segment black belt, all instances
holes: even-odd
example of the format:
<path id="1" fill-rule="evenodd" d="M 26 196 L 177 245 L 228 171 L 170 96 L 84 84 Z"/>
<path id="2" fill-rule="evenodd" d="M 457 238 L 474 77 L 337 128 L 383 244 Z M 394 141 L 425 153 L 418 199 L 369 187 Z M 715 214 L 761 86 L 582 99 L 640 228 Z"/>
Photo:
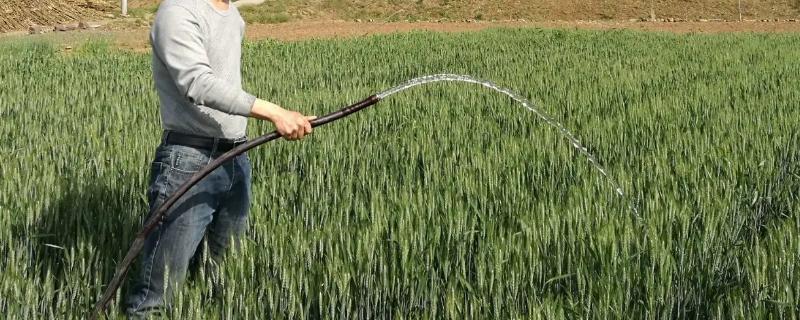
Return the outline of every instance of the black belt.
<path id="1" fill-rule="evenodd" d="M 164 131 L 164 142 L 167 144 L 173 144 L 192 147 L 211 151 L 214 150 L 221 152 L 226 152 L 238 146 L 247 142 L 246 138 L 236 139 L 236 140 L 221 138 L 216 138 L 192 135 L 173 131 Z"/>

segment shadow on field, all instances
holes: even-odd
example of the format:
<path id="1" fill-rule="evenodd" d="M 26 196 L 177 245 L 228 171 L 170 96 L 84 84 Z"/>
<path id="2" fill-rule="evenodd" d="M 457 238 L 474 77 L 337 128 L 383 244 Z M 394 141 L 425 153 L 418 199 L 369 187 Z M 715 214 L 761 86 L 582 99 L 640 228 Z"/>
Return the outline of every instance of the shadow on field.
<path id="1" fill-rule="evenodd" d="M 84 287 L 107 282 L 113 277 L 115 266 L 127 249 L 141 224 L 139 219 L 145 215 L 146 203 L 141 199 L 137 199 L 138 193 L 131 191 L 130 186 L 118 187 L 128 180 L 132 186 L 134 180 L 121 178 L 116 187 L 110 187 L 97 181 L 80 181 L 42 210 L 38 223 L 30 229 L 37 236 L 33 248 L 33 263 L 36 267 L 41 278 L 51 276 L 56 290 L 76 291 L 93 297 L 100 288 L 91 288 L 86 292 L 74 286 Z M 77 305 L 72 307 L 88 308 L 92 305 Z M 100 275 L 103 279 L 96 279 Z"/>

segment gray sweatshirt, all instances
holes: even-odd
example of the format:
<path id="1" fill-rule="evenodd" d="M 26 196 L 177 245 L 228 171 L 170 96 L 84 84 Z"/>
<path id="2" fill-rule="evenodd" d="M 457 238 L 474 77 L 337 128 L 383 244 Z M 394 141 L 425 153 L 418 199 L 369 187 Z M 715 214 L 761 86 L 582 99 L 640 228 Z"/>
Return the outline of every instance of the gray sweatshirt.
<path id="1" fill-rule="evenodd" d="M 221 11 L 206 0 L 165 0 L 160 5 L 151 32 L 151 41 L 153 49 L 152 64 L 155 86 L 159 96 L 163 129 L 203 136 L 234 139 L 244 137 L 246 133 L 247 117 L 256 98 L 241 89 L 241 47 L 245 25 L 236 7 L 231 5 L 227 11 Z"/>

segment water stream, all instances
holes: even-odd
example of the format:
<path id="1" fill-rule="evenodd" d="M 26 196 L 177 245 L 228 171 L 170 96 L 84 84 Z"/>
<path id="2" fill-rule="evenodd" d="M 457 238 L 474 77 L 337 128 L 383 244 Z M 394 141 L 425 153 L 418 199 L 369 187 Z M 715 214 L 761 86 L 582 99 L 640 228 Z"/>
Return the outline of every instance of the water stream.
<path id="1" fill-rule="evenodd" d="M 384 91 L 376 95 L 381 99 L 383 99 L 413 87 L 431 83 L 447 81 L 454 82 L 462 82 L 478 84 L 504 94 L 518 102 L 525 108 L 535 114 L 549 125 L 558 130 L 563 137 L 567 139 L 578 152 L 584 155 L 595 169 L 611 184 L 616 194 L 624 199 L 626 195 L 620 185 L 614 178 L 609 175 L 608 171 L 604 166 L 600 164 L 596 157 L 587 150 L 583 145 L 565 126 L 534 106 L 529 100 L 507 88 L 503 88 L 489 81 L 480 80 L 466 75 L 444 74 L 437 74 L 416 78 L 393 88 Z M 638 217 L 639 212 L 631 199 L 628 203 L 634 214 Z"/>

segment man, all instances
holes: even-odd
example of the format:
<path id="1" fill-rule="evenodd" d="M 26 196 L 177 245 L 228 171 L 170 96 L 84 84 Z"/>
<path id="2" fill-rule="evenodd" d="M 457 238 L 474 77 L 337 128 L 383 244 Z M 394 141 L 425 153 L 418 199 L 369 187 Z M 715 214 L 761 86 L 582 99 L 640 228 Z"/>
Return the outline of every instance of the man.
<path id="1" fill-rule="evenodd" d="M 314 119 L 256 98 L 242 90 L 240 69 L 241 47 L 245 25 L 236 7 L 227 0 L 164 0 L 160 6 L 151 31 L 153 77 L 160 101 L 161 119 L 164 133 L 152 164 L 148 195 L 151 213 L 196 172 L 220 155 L 245 141 L 247 116 L 272 122 L 283 137 L 290 140 L 297 140 L 312 132 L 310 121 Z M 228 247 L 236 244 L 246 228 L 250 195 L 250 162 L 245 154 L 220 167 L 195 186 L 175 204 L 156 230 L 149 235 L 139 259 L 140 268 L 126 301 L 126 313 L 132 317 L 140 317 L 168 306 L 171 297 L 185 278 L 188 266 L 202 240 L 206 237 L 211 263 L 219 263 Z"/>

